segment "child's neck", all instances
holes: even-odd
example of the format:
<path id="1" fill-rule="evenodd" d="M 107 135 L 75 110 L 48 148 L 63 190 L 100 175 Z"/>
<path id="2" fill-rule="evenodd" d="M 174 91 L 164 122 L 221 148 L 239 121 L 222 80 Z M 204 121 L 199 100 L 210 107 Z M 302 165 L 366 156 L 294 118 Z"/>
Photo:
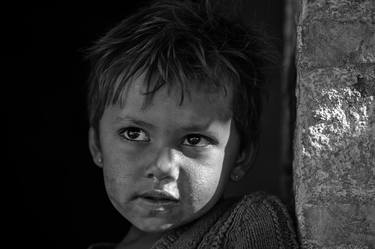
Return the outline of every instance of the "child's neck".
<path id="1" fill-rule="evenodd" d="M 116 248 L 117 249 L 132 249 L 130 248 L 148 249 L 150 248 L 154 245 L 156 241 L 160 239 L 162 235 L 162 233 L 150 233 L 144 232 L 133 226 L 132 225 L 129 231 L 125 237 Z"/>

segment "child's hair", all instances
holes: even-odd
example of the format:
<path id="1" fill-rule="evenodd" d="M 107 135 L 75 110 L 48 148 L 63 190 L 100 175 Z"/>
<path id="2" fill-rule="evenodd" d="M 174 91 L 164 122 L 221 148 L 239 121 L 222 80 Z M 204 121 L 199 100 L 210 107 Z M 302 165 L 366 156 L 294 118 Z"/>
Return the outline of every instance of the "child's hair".
<path id="1" fill-rule="evenodd" d="M 190 1 L 182 1 L 173 0 L 157 2 L 121 22 L 95 43 L 89 50 L 88 56 L 92 68 L 89 83 L 88 102 L 89 122 L 98 135 L 99 129 L 99 122 L 106 106 L 114 104 L 123 104 L 123 95 L 127 88 L 127 84 L 131 78 L 144 73 L 146 90 L 144 94 L 150 99 L 163 85 L 170 87 L 175 86 L 179 87 L 181 104 L 191 88 L 188 84 L 192 84 L 202 90 L 227 89 L 228 86 L 233 88 L 233 100 L 232 107 L 235 124 L 240 134 L 242 149 L 256 149 L 258 145 L 260 114 L 262 107 L 263 84 L 265 80 L 265 75 L 264 71 L 272 60 L 269 45 L 264 38 L 264 34 L 226 19 L 215 14 L 208 0 L 197 3 Z"/>

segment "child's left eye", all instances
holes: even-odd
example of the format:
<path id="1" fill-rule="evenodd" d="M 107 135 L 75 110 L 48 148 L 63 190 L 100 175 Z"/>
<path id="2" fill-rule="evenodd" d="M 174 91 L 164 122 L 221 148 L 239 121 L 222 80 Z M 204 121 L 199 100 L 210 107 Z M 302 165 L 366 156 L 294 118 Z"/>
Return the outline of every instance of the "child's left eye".
<path id="1" fill-rule="evenodd" d="M 212 143 L 209 138 L 203 136 L 198 134 L 194 134 L 186 136 L 182 144 L 184 145 L 198 147 L 205 147 L 212 144 Z"/>

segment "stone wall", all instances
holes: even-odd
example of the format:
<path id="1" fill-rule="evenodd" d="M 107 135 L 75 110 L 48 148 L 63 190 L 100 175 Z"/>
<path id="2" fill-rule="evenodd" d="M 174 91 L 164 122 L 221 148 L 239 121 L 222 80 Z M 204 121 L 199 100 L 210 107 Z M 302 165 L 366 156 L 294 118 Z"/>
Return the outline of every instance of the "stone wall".
<path id="1" fill-rule="evenodd" d="M 297 43 L 296 54 L 297 78 L 297 116 L 294 143 L 294 186 L 299 232 L 303 248 L 343 248 L 375 248 L 375 1 L 369 0 L 296 0 Z"/>

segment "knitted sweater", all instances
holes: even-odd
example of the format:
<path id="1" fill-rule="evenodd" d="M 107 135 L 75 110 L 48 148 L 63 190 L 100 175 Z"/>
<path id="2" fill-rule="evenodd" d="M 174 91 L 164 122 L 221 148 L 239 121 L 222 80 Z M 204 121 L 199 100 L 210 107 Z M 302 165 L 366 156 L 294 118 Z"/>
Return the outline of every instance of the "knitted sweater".
<path id="1" fill-rule="evenodd" d="M 261 249 L 280 249 L 299 248 L 292 224 L 292 222 L 285 208 L 276 197 L 266 195 L 262 193 L 254 193 L 256 194 L 246 195 L 241 199 L 237 200 L 232 199 L 219 202 L 214 208 L 197 220 L 187 225 L 178 228 L 167 233 L 159 240 L 155 244 L 151 249 L 180 249 L 231 248 L 238 249 L 242 248 Z M 95 244 L 88 249 L 109 249 L 114 248 L 114 245 L 106 244 Z"/>

